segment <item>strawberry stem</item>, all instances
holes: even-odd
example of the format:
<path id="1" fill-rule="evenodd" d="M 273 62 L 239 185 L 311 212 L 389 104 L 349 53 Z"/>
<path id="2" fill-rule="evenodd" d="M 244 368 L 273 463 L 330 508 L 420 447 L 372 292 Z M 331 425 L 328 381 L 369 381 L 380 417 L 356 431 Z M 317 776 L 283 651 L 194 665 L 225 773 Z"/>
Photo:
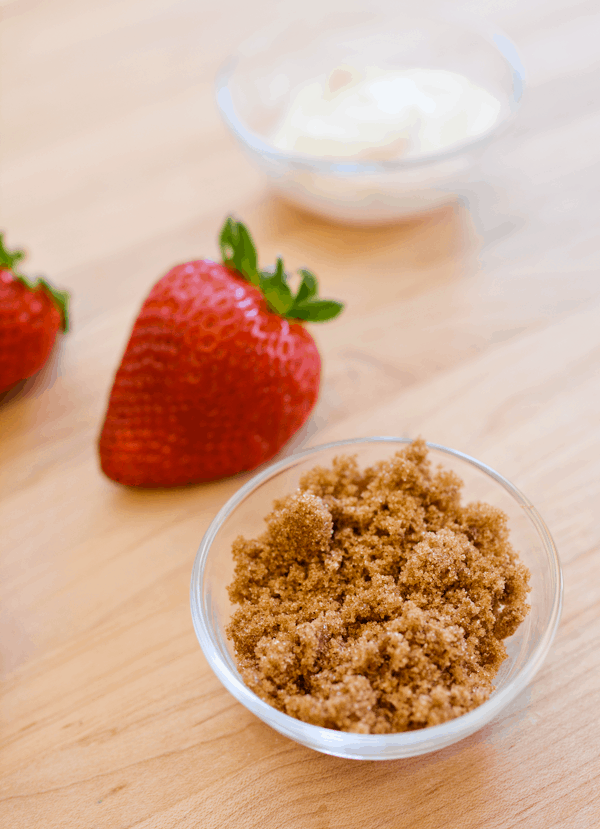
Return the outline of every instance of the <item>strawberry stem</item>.
<path id="1" fill-rule="evenodd" d="M 15 270 L 15 265 L 26 256 L 25 251 L 19 250 L 9 252 L 4 245 L 3 234 L 0 233 L 0 269 L 7 269 L 11 271 L 14 279 L 20 282 L 31 291 L 44 290 L 61 313 L 63 333 L 68 330 L 69 322 L 69 313 L 68 309 L 70 296 L 68 292 L 54 288 L 46 279 L 39 277 L 34 281 L 30 281 L 27 277 Z"/>
<path id="2" fill-rule="evenodd" d="M 240 222 L 236 222 L 232 217 L 228 217 L 224 224 L 219 237 L 219 241 L 223 264 L 237 271 L 242 277 L 261 290 L 271 310 L 285 318 L 311 322 L 320 322 L 336 318 L 344 308 L 343 303 L 333 300 L 325 300 L 318 298 L 318 283 L 316 277 L 308 270 L 300 269 L 301 280 L 295 296 L 288 282 L 288 276 L 284 269 L 283 260 L 278 257 L 275 269 L 258 270 L 258 259 L 255 245 L 246 227 Z"/>

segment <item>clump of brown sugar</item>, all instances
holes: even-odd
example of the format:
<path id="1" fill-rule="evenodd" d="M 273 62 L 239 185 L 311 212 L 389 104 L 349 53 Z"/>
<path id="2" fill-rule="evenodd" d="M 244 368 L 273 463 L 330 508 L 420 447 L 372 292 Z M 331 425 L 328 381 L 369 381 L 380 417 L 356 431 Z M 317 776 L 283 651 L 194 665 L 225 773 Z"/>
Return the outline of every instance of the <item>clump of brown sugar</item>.
<path id="1" fill-rule="evenodd" d="M 254 692 L 276 708 L 303 721 L 328 728 L 361 733 L 399 732 L 438 724 L 468 712 L 486 700 L 493 688 L 493 679 L 506 655 L 503 640 L 514 632 L 527 613 L 528 573 L 509 543 L 506 515 L 486 503 L 460 504 L 461 481 L 453 472 L 431 469 L 424 440 L 417 440 L 389 459 L 361 472 L 354 457 L 337 457 L 330 469 L 317 467 L 304 475 L 296 492 L 275 502 L 265 533 L 253 541 L 240 537 L 234 542 L 235 578 L 229 589 L 231 601 L 239 605 L 228 628 L 243 679 Z"/>

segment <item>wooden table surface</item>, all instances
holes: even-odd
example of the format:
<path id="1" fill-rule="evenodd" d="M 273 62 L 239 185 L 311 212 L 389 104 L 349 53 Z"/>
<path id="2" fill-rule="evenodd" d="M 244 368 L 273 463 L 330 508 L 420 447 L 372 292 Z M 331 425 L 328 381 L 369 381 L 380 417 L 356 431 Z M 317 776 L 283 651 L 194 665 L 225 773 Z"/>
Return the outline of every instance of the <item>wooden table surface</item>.
<path id="1" fill-rule="evenodd" d="M 516 41 L 530 82 L 519 119 L 500 151 L 491 184 L 473 201 L 400 225 L 374 229 L 337 228 L 272 199 L 219 120 L 211 87 L 217 66 L 248 32 L 268 21 L 281 2 L 212 4 L 209 0 L 2 0 L 1 220 L 11 246 L 27 245 L 30 271 L 43 272 L 73 293 L 73 331 L 63 338 L 44 371 L 0 403 L 1 506 L 0 637 L 2 652 L 0 823 L 2 827 L 269 829 L 463 829 L 594 829 L 600 825 L 600 187 L 600 8 L 595 0 L 496 0 L 486 13 Z M 347 761 L 314 753 L 282 737 L 251 715 L 224 690 L 207 665 L 192 628 L 187 591 L 199 540 L 217 510 L 248 477 L 168 491 L 137 491 L 120 487 L 99 473 L 95 444 L 111 381 L 140 303 L 156 279 L 179 260 L 217 255 L 216 235 L 224 216 L 233 211 L 250 225 L 266 263 L 282 252 L 292 268 L 309 263 L 320 276 L 323 293 L 348 302 L 341 319 L 313 330 L 324 358 L 323 388 L 314 416 L 287 449 L 346 437 L 380 434 L 417 436 L 462 450 L 496 467 L 532 500 L 553 532 L 564 568 L 566 603 L 556 641 L 539 675 L 503 717 L 459 744 L 427 757 L 383 763 Z"/>

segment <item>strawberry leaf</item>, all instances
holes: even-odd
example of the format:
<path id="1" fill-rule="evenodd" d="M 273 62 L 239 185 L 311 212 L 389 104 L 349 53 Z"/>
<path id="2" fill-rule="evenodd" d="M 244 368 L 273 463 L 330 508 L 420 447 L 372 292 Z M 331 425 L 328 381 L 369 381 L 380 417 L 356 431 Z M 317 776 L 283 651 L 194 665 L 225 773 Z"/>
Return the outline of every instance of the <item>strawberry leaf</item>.
<path id="1" fill-rule="evenodd" d="M 5 268 L 11 270 L 13 270 L 16 264 L 23 259 L 26 255 L 24 251 L 20 250 L 9 252 L 4 245 L 3 234 L 0 234 L 0 268 Z"/>
<path id="2" fill-rule="evenodd" d="M 284 270 L 282 258 L 278 258 L 275 271 L 271 271 L 267 270 L 262 272 L 261 277 L 260 287 L 270 306 L 278 313 L 285 316 L 294 304 L 294 298 L 290 288 L 287 282 L 287 277 Z"/>
<path id="3" fill-rule="evenodd" d="M 245 225 L 228 216 L 219 235 L 219 242 L 223 264 L 237 271 L 239 275 L 260 289 L 272 311 L 286 318 L 302 321 L 319 322 L 335 318 L 344 307 L 342 303 L 332 300 L 323 300 L 318 298 L 318 285 L 316 276 L 304 268 L 299 271 L 301 278 L 296 296 L 292 293 L 284 267 L 282 259 L 278 257 L 275 269 L 258 270 L 258 259 L 255 245 Z"/>
<path id="4" fill-rule="evenodd" d="M 241 248 L 242 266 L 241 271 L 252 281 L 258 276 L 257 265 L 257 253 L 253 242 L 249 233 L 243 224 L 238 223 L 238 230 L 241 243 Z"/>
<path id="5" fill-rule="evenodd" d="M 229 217 L 222 228 L 219 241 L 224 264 L 235 269 L 250 282 L 258 287 L 260 283 L 260 275 L 257 269 L 257 256 L 256 249 L 250 235 L 245 226 Z"/>
<path id="6" fill-rule="evenodd" d="M 290 312 L 285 315 L 289 318 L 299 319 L 309 322 L 323 322 L 333 319 L 339 315 L 344 308 L 344 304 L 333 300 L 315 299 L 310 299 L 300 303 L 295 303 Z"/>
<path id="7" fill-rule="evenodd" d="M 44 278 L 39 278 L 35 286 L 35 288 L 41 287 L 43 289 L 49 294 L 61 313 L 62 319 L 62 331 L 66 333 L 69 329 L 69 304 L 70 296 L 68 292 L 54 288 Z"/>
<path id="8" fill-rule="evenodd" d="M 299 272 L 302 277 L 295 300 L 295 304 L 299 303 L 311 298 L 317 294 L 318 290 L 318 285 L 316 277 L 309 271 L 305 269 L 301 269 Z"/>
<path id="9" fill-rule="evenodd" d="M 233 265 L 235 260 L 235 254 L 238 244 L 239 238 L 239 234 L 237 230 L 237 225 L 230 216 L 228 217 L 224 224 L 220 234 L 219 241 L 223 263 L 226 265 Z"/>

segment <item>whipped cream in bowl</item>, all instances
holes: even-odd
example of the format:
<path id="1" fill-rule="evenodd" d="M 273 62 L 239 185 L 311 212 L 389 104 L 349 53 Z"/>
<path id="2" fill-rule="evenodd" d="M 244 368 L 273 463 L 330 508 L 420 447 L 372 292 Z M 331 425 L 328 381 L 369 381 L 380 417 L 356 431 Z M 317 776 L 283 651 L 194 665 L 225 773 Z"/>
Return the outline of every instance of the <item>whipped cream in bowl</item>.
<path id="1" fill-rule="evenodd" d="M 502 105 L 496 97 L 464 76 L 448 70 L 427 68 L 385 69 L 370 67 L 360 70 L 347 66 L 334 68 L 325 83 L 318 79 L 309 81 L 296 93 L 272 137 L 273 146 L 281 150 L 325 158 L 347 158 L 359 160 L 388 160 L 396 158 L 412 158 L 445 150 L 464 141 L 481 135 L 491 129 L 501 115 Z"/>
<path id="2" fill-rule="evenodd" d="M 399 220 L 439 206 L 465 194 L 472 179 L 482 176 L 477 164 L 484 150 L 491 145 L 517 110 L 522 91 L 522 72 L 514 47 L 502 34 L 456 20 L 453 13 L 433 19 L 395 10 L 391 5 L 377 2 L 368 9 L 349 0 L 343 19 L 326 10 L 294 20 L 286 19 L 248 41 L 217 77 L 217 99 L 223 118 L 252 161 L 266 174 L 272 188 L 286 199 L 332 220 L 368 224 Z"/>

